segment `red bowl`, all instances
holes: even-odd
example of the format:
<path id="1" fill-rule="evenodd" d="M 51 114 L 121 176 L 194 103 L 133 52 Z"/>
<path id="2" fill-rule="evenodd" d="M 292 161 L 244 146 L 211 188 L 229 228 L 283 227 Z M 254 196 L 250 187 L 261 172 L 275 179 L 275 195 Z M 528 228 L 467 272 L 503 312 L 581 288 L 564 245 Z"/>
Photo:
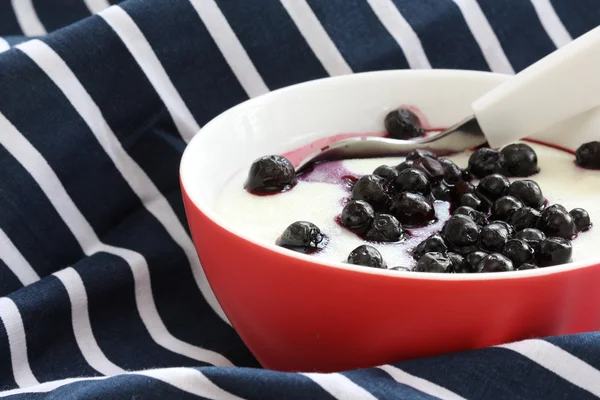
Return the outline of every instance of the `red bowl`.
<path id="1" fill-rule="evenodd" d="M 413 358 L 484 347 L 527 338 L 573 333 L 600 329 L 600 259 L 535 270 L 489 274 L 441 274 L 388 271 L 319 260 L 255 240 L 226 223 L 214 210 L 215 202 L 223 185 L 237 172 L 248 167 L 254 159 L 267 154 L 281 154 L 316 140 L 342 133 L 381 132 L 383 115 L 402 104 L 414 104 L 426 115 L 432 125 L 447 126 L 469 115 L 471 101 L 510 77 L 490 73 L 438 70 L 434 71 L 394 71 L 360 74 L 320 80 L 285 88 L 248 101 L 225 112 L 206 125 L 191 141 L 182 158 L 180 173 L 186 212 L 195 245 L 207 278 L 224 312 L 245 343 L 264 367 L 284 371 L 313 371 L 326 372 L 378 365 Z M 564 131 L 566 125 L 571 131 L 582 128 L 583 120 L 575 119 L 551 130 L 534 135 L 537 139 L 571 149 L 577 146 Z"/>

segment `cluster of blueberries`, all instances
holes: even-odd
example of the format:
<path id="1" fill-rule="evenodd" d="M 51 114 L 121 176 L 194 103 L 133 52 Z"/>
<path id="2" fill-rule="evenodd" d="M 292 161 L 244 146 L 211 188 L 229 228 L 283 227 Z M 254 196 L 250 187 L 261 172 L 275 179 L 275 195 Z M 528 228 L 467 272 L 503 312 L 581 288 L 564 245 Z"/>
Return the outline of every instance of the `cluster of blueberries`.
<path id="1" fill-rule="evenodd" d="M 462 169 L 448 158 L 439 158 L 431 152 L 420 150 L 412 151 L 401 164 L 394 166 L 383 165 L 357 180 L 352 187 L 350 200 L 343 209 L 338 222 L 368 242 L 402 242 L 410 235 L 403 228 L 418 228 L 431 223 L 436 217 L 433 201 L 448 201 L 451 205 L 452 215 L 439 233 L 434 233 L 412 251 L 417 264 L 414 271 L 464 273 L 524 270 L 561 264 L 571 261 L 572 251 L 571 241 L 580 232 L 591 229 L 591 223 L 588 213 L 580 207 L 569 211 L 559 204 L 547 205 L 539 185 L 531 179 L 517 180 L 511 183 L 506 177 L 528 177 L 539 172 L 536 153 L 530 146 L 520 143 L 506 146 L 500 151 L 488 148 L 479 148 L 469 157 L 468 168 Z M 292 164 L 282 156 L 267 156 L 254 161 L 244 187 L 253 194 L 266 194 L 290 190 L 297 182 Z M 292 250 L 309 253 L 324 247 L 328 239 L 315 224 L 307 221 L 297 221 L 289 226 L 278 239 L 277 244 Z M 401 109 L 390 112 L 386 117 L 385 125 L 390 137 L 402 139 L 413 139 L 424 134 L 418 119 L 410 110 Z M 364 244 L 350 252 L 346 261 L 352 264 L 378 268 L 388 268 L 376 247 Z M 576 163 L 585 168 L 600 169 L 600 141 L 582 144 L 576 154 Z M 409 270 L 404 267 L 391 267 L 395 270 Z M 472 182 L 475 178 L 480 180 L 476 187 Z"/>

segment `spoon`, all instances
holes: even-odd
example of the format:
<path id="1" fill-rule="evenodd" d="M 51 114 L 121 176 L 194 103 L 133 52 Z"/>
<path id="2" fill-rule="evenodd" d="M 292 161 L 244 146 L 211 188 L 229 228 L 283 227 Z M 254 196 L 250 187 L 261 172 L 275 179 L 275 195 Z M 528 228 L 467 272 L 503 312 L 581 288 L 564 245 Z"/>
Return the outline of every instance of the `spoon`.
<path id="1" fill-rule="evenodd" d="M 486 144 L 493 148 L 497 148 L 544 130 L 555 124 L 600 105 L 600 26 L 581 36 L 570 43 L 541 59 L 474 101 L 471 106 L 473 114 L 442 132 L 431 137 L 413 141 L 376 137 L 362 137 L 346 139 L 334 143 L 312 154 L 299 163 L 295 171 L 300 173 L 316 162 L 353 158 L 362 158 L 405 155 L 414 149 L 425 149 L 441 156 L 474 148 Z"/>

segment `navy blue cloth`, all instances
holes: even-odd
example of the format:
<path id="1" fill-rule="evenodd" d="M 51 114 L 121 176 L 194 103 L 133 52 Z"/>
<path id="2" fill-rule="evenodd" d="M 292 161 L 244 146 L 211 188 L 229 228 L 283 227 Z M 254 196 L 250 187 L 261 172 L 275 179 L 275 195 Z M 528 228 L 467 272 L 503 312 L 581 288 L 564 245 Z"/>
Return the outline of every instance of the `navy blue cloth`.
<path id="1" fill-rule="evenodd" d="M 456 399 L 584 399 L 600 397 L 600 332 L 531 340 L 486 349 L 330 374 L 274 372 L 262 369 L 210 298 L 186 225 L 178 178 L 179 159 L 187 142 L 201 126 L 225 110 L 249 98 L 294 83 L 352 72 L 412 68 L 458 68 L 514 73 L 600 24 L 600 8 L 594 0 L 460 0 L 179 0 L 110 2 L 106 0 L 0 0 L 0 177 L 0 314 L 0 397 L 19 399 Z"/>

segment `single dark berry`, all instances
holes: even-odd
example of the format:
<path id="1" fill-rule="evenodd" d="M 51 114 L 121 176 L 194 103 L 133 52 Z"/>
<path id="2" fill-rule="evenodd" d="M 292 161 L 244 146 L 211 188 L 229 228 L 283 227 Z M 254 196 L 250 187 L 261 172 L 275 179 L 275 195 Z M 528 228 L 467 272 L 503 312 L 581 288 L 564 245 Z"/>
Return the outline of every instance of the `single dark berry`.
<path id="1" fill-rule="evenodd" d="M 284 157 L 277 155 L 271 155 L 262 157 L 254 161 L 249 169 L 248 176 L 243 186 L 248 192 L 256 194 L 265 194 L 285 191 L 290 189 L 297 184 L 297 180 L 294 168 L 291 162 Z"/>
<path id="2" fill-rule="evenodd" d="M 600 141 L 593 141 L 582 144 L 576 151 L 576 164 L 584 168 L 589 169 L 600 169 Z"/>
<path id="3" fill-rule="evenodd" d="M 282 247 L 301 252 L 317 249 L 323 241 L 324 237 L 318 227 L 313 223 L 305 221 L 297 221 L 288 226 L 277 240 L 276 244 Z"/>
<path id="4" fill-rule="evenodd" d="M 513 226 L 508 223 L 505 221 L 495 220 L 497 221 L 493 221 L 493 223 L 502 225 L 503 226 L 506 228 L 509 234 L 509 239 L 513 237 L 514 236 L 516 231 L 514 230 Z"/>
<path id="5" fill-rule="evenodd" d="M 474 193 L 468 193 L 463 195 L 460 199 L 460 206 L 464 206 L 472 208 L 479 211 L 485 211 L 489 208 L 489 204 L 486 200 L 482 200 Z"/>
<path id="6" fill-rule="evenodd" d="M 413 162 L 414 161 L 406 160 L 404 161 L 395 167 L 395 169 L 399 172 L 409 168 L 412 168 L 413 164 Z"/>
<path id="7" fill-rule="evenodd" d="M 512 183 L 508 189 L 507 194 L 518 199 L 526 206 L 538 209 L 544 205 L 545 200 L 542 192 L 538 184 L 532 180 L 517 180 Z"/>
<path id="8" fill-rule="evenodd" d="M 434 200 L 447 201 L 452 201 L 452 192 L 449 186 L 443 181 L 439 181 L 431 185 L 431 194 Z"/>
<path id="9" fill-rule="evenodd" d="M 368 203 L 362 200 L 351 200 L 343 208 L 340 220 L 341 224 L 356 233 L 361 234 L 365 233 L 370 227 L 375 217 L 375 212 L 372 206 Z"/>
<path id="10" fill-rule="evenodd" d="M 451 271 L 451 262 L 447 256 L 441 253 L 431 252 L 432 253 L 427 253 L 422 256 L 417 263 L 414 271 L 421 272 L 426 272 L 443 273 Z"/>
<path id="11" fill-rule="evenodd" d="M 414 168 L 409 168 L 399 173 L 397 177 L 394 182 L 395 188 L 400 192 L 407 192 L 418 193 L 426 195 L 430 193 L 430 181 L 426 174 L 422 171 Z"/>
<path id="12" fill-rule="evenodd" d="M 521 207 L 510 214 L 506 222 L 513 226 L 516 232 L 528 228 L 535 228 L 540 217 L 540 212 L 530 207 Z"/>
<path id="13" fill-rule="evenodd" d="M 377 268 L 386 268 L 386 264 L 383 258 L 378 250 L 374 247 L 367 245 L 361 245 L 353 250 L 349 255 L 347 259 L 347 263 L 363 266 Z"/>
<path id="14" fill-rule="evenodd" d="M 396 178 L 398 175 L 398 170 L 390 166 L 384 165 L 382 165 L 378 167 L 373 171 L 373 175 L 375 175 L 383 178 L 387 180 L 388 182 L 393 183 Z"/>
<path id="15" fill-rule="evenodd" d="M 366 240 L 380 242 L 397 242 L 406 238 L 406 234 L 395 216 L 387 214 L 378 214 L 375 218 L 370 228 L 366 233 L 364 237 Z"/>
<path id="16" fill-rule="evenodd" d="M 422 226 L 427 224 L 435 218 L 435 211 L 431 202 L 421 195 L 409 192 L 405 192 L 394 196 L 390 209 L 390 214 L 394 215 L 403 226 L 413 227 Z"/>
<path id="17" fill-rule="evenodd" d="M 408 140 L 424 136 L 424 130 L 420 123 L 419 118 L 410 110 L 401 108 L 401 109 L 391 111 L 386 116 L 384 122 L 385 128 L 390 137 L 397 139 Z"/>
<path id="18" fill-rule="evenodd" d="M 468 164 L 470 172 L 477 178 L 482 178 L 489 175 L 497 173 L 501 174 L 505 173 L 505 163 L 504 156 L 499 151 L 488 148 L 479 148 L 470 156 Z"/>
<path id="19" fill-rule="evenodd" d="M 574 222 L 578 232 L 583 232 L 588 230 L 592 227 L 592 223 L 589 215 L 587 211 L 581 208 L 575 208 L 569 212 Z"/>
<path id="20" fill-rule="evenodd" d="M 543 210 L 539 219 L 535 227 L 540 230 L 549 237 L 560 237 L 571 240 L 577 235 L 577 229 L 575 223 L 571 215 L 563 209 L 565 207 L 558 207 L 550 206 Z"/>
<path id="21" fill-rule="evenodd" d="M 445 172 L 443 165 L 436 159 L 429 157 L 423 157 L 418 159 L 414 160 L 413 167 L 422 171 L 427 175 L 430 180 L 435 181 L 439 181 L 444 178 Z"/>
<path id="22" fill-rule="evenodd" d="M 472 272 L 466 262 L 463 256 L 452 252 L 447 252 L 447 256 L 450 261 L 451 265 L 451 272 L 458 273 L 465 273 Z"/>
<path id="23" fill-rule="evenodd" d="M 468 269 L 468 272 L 477 272 L 478 265 L 481 260 L 486 257 L 489 253 L 482 251 L 473 251 L 465 256 L 465 262 Z"/>
<path id="24" fill-rule="evenodd" d="M 352 189 L 352 200 L 363 200 L 369 203 L 377 211 L 385 211 L 389 207 L 392 191 L 391 185 L 384 179 L 375 175 L 365 175 L 358 180 L 354 185 Z"/>
<path id="25" fill-rule="evenodd" d="M 420 158 L 427 157 L 435 159 L 439 158 L 432 152 L 427 150 L 417 149 L 409 152 L 406 157 L 406 160 L 414 161 Z"/>
<path id="26" fill-rule="evenodd" d="M 507 241 L 509 240 L 510 234 L 509 230 L 502 224 L 493 222 L 488 225 L 483 227 L 480 232 L 478 242 L 478 246 L 483 250 L 491 252 L 500 252 L 504 246 Z"/>
<path id="27" fill-rule="evenodd" d="M 523 264 L 519 267 L 516 269 L 519 271 L 535 269 L 539 269 L 538 268 L 535 264 L 531 263 L 527 263 Z"/>
<path id="28" fill-rule="evenodd" d="M 502 250 L 502 254 L 511 260 L 515 268 L 519 268 L 522 264 L 532 262 L 534 261 L 534 250 L 529 244 L 522 240 L 518 239 L 511 239 L 507 241 Z"/>
<path id="29" fill-rule="evenodd" d="M 477 267 L 477 271 L 482 273 L 493 272 L 498 272 L 513 271 L 514 269 L 513 265 L 510 259 L 503 255 L 498 253 L 494 253 L 486 256 L 478 263 Z"/>
<path id="30" fill-rule="evenodd" d="M 445 254 L 448 249 L 444 240 L 440 234 L 436 233 L 430 236 L 414 248 L 413 252 L 413 256 L 415 259 L 419 259 L 425 254 L 431 252 L 441 253 Z"/>
<path id="31" fill-rule="evenodd" d="M 540 242 L 540 249 L 537 255 L 538 264 L 541 267 L 553 266 L 570 262 L 572 259 L 572 245 L 570 241 L 560 237 L 548 237 Z"/>
<path id="32" fill-rule="evenodd" d="M 466 246 L 474 245 L 477 241 L 480 232 L 480 228 L 470 217 L 463 215 L 452 215 L 442 228 L 442 235 L 446 240 L 450 244 L 454 247 L 458 248 Z"/>
<path id="33" fill-rule="evenodd" d="M 477 225 L 482 226 L 488 223 L 487 222 L 485 215 L 481 212 L 467 206 L 461 206 L 454 210 L 453 215 L 464 215 L 472 219 Z"/>
<path id="34" fill-rule="evenodd" d="M 490 202 L 494 202 L 506 194 L 510 185 L 509 180 L 505 176 L 498 174 L 493 174 L 485 177 L 480 181 L 476 189 L 476 194 L 481 198 L 487 198 Z"/>
<path id="35" fill-rule="evenodd" d="M 400 271 L 404 271 L 409 272 L 412 270 L 406 267 L 400 266 L 395 266 L 397 267 L 393 267 L 389 268 L 389 270 Z"/>
<path id="36" fill-rule="evenodd" d="M 474 193 L 475 189 L 475 187 L 472 183 L 468 182 L 460 181 L 454 184 L 451 188 L 452 188 L 453 196 L 458 202 L 462 196 L 469 193 Z"/>
<path id="37" fill-rule="evenodd" d="M 454 162 L 447 158 L 439 158 L 438 160 L 444 168 L 444 179 L 447 183 L 452 184 L 462 180 L 462 172 L 460 168 Z"/>
<path id="38" fill-rule="evenodd" d="M 536 153 L 529 145 L 522 143 L 518 143 L 514 144 L 511 144 L 503 148 L 500 153 L 504 154 L 506 169 L 508 176 L 517 177 L 527 177 L 535 174 L 539 172 L 538 161 Z"/>
<path id="39" fill-rule="evenodd" d="M 541 231 L 537 229 L 533 228 L 527 228 L 520 231 L 515 234 L 515 238 L 521 240 L 525 242 L 531 246 L 535 252 L 539 251 L 540 242 L 546 238 L 546 235 Z"/>
<path id="40" fill-rule="evenodd" d="M 493 219 L 498 220 L 506 221 L 512 212 L 522 207 L 523 207 L 523 203 L 519 200 L 514 197 L 510 196 L 503 196 L 495 201 L 492 206 L 491 213 Z"/>

